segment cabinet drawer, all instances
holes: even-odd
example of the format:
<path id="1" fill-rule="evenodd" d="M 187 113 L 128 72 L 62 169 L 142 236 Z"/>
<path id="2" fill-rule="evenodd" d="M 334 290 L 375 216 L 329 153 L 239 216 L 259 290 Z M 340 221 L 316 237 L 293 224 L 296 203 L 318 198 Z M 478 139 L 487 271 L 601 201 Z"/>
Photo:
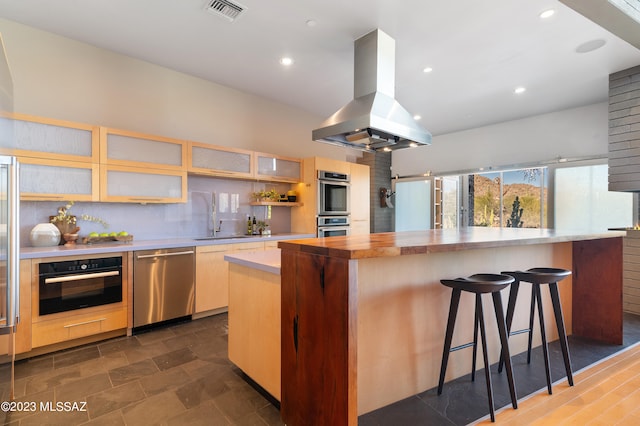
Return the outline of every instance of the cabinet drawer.
<path id="1" fill-rule="evenodd" d="M 125 307 L 120 307 L 115 310 L 108 310 L 101 312 L 95 312 L 91 314 L 77 314 L 67 317 L 33 323 L 32 328 L 32 346 L 35 348 L 78 338 L 94 335 L 127 327 L 127 311 Z"/>

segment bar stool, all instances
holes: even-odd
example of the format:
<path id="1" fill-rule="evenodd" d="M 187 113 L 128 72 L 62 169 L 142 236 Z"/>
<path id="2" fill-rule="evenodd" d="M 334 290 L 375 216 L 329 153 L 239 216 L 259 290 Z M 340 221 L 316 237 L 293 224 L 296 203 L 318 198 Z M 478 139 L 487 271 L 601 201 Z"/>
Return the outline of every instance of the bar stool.
<path id="1" fill-rule="evenodd" d="M 485 370 L 486 383 L 491 419 L 495 423 L 495 414 L 492 387 L 489 366 L 484 316 L 481 296 L 485 293 L 491 293 L 499 332 L 502 350 L 501 355 L 505 362 L 510 393 L 513 409 L 517 408 L 517 398 L 511 366 L 511 361 L 508 344 L 508 338 L 500 291 L 514 282 L 514 278 L 508 275 L 486 274 L 476 274 L 467 278 L 447 279 L 440 280 L 442 284 L 453 289 L 452 293 L 445 337 L 438 389 L 438 396 L 442 393 L 449 354 L 454 351 L 473 346 L 472 375 L 472 382 L 475 378 L 478 327 L 480 328 Z M 473 342 L 451 348 L 452 339 L 460 298 L 462 290 L 475 294 L 474 338 Z"/>
<path id="2" fill-rule="evenodd" d="M 507 329 L 510 336 L 524 333 L 528 333 L 527 363 L 530 364 L 534 321 L 534 313 L 537 302 L 538 308 L 538 314 L 546 372 L 548 394 L 552 394 L 551 378 L 548 349 L 542 304 L 540 285 L 548 284 L 564 362 L 569 385 L 573 387 L 573 378 L 568 347 L 567 339 L 557 283 L 571 274 L 570 270 L 555 268 L 533 268 L 526 271 L 512 271 L 502 272 L 502 274 L 512 276 L 515 280 L 511 286 L 507 310 L 506 323 Z M 529 328 L 511 332 L 512 323 L 519 286 L 522 281 L 532 283 L 529 324 Z M 498 371 L 502 372 L 502 361 L 501 359 Z"/>

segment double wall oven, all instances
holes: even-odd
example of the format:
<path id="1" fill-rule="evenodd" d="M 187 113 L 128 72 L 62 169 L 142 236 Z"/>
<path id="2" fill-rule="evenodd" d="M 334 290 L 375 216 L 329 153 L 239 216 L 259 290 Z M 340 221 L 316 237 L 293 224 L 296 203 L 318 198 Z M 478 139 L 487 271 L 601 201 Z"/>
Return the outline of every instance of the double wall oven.
<path id="1" fill-rule="evenodd" d="M 350 176 L 347 174 L 320 170 L 318 173 L 318 196 L 317 233 L 318 237 L 341 236 L 349 235 L 350 221 Z"/>

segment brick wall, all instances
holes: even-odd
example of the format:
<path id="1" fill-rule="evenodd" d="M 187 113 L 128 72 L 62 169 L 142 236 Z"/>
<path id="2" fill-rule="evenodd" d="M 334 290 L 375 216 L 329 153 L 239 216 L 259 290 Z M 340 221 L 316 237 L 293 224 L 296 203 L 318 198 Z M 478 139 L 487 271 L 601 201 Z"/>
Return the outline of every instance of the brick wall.
<path id="1" fill-rule="evenodd" d="M 609 191 L 640 191 L 640 65 L 632 68 L 609 75 Z"/>
<path id="2" fill-rule="evenodd" d="M 370 176 L 370 233 L 389 232 L 394 230 L 394 209 L 380 207 L 380 197 L 379 192 L 381 188 L 391 189 L 391 152 L 378 152 L 376 153 L 364 153 L 362 158 L 357 159 L 357 163 L 368 165 L 371 171 Z"/>

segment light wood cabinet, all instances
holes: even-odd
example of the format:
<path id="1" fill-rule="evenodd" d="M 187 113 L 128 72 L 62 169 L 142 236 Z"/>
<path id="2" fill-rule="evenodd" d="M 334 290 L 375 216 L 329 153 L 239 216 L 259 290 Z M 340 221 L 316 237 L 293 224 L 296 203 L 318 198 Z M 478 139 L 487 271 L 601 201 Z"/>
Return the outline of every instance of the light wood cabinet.
<path id="1" fill-rule="evenodd" d="M 255 178 L 262 180 L 295 183 L 302 181 L 302 163 L 300 159 L 277 156 L 271 154 L 254 152 L 256 165 Z"/>
<path id="2" fill-rule="evenodd" d="M 150 135 L 129 131 L 100 127 L 100 163 L 105 164 L 179 171 L 186 171 L 187 157 L 187 143 L 184 141 L 160 136 Z"/>
<path id="3" fill-rule="evenodd" d="M 100 196 L 99 187 L 99 164 L 93 163 L 55 160 L 25 157 L 20 157 L 20 200 L 51 200 L 98 201 Z"/>
<path id="4" fill-rule="evenodd" d="M 443 214 L 442 205 L 443 198 L 442 187 L 442 178 L 434 177 L 433 180 L 433 208 L 432 229 L 442 229 Z"/>
<path id="5" fill-rule="evenodd" d="M 317 172 L 321 170 L 349 174 L 351 180 L 350 195 L 351 217 L 351 234 L 365 234 L 370 232 L 370 166 L 319 157 L 312 157 L 303 159 L 303 182 L 298 184 L 295 188 L 298 194 L 298 201 L 302 203 L 300 207 L 292 210 L 291 216 L 292 232 L 309 233 L 316 233 L 318 205 L 318 195 Z"/>
<path id="6" fill-rule="evenodd" d="M 254 242 L 213 245 L 196 247 L 196 268 L 195 301 L 195 314 L 228 307 L 229 301 L 229 277 L 228 273 L 229 269 L 228 263 L 224 259 L 224 255 L 236 252 L 249 251 L 260 251 L 265 249 L 265 242 Z"/>
<path id="7" fill-rule="evenodd" d="M 64 260 L 74 260 L 72 256 L 42 259 L 33 259 L 31 267 L 31 307 L 32 347 L 36 348 L 115 331 L 122 330 L 122 334 L 126 333 L 128 317 L 129 276 L 128 272 L 129 258 L 127 253 L 110 253 L 109 256 L 122 256 L 122 301 L 117 303 L 40 316 L 39 311 L 39 282 L 38 275 L 39 263 Z M 82 259 L 104 257 L 104 254 L 82 256 Z"/>
<path id="8" fill-rule="evenodd" d="M 157 203 L 187 202 L 187 171 L 175 171 L 133 167 L 101 165 L 100 190 L 100 200 L 112 202 Z"/>
<path id="9" fill-rule="evenodd" d="M 252 379 L 279 401 L 281 397 L 280 362 L 281 331 L 280 326 L 281 321 L 280 280 L 279 274 L 270 273 L 232 263 L 228 266 L 231 283 L 229 290 L 230 308 L 228 319 L 229 326 L 228 347 L 228 355 L 230 360 Z"/>
<path id="10" fill-rule="evenodd" d="M 350 187 L 351 225 L 351 235 L 370 234 L 370 167 L 365 165 L 350 163 L 351 189 Z"/>
<path id="11" fill-rule="evenodd" d="M 99 135 L 98 126 L 14 113 L 9 116 L 13 123 L 14 137 L 13 145 L 8 145 L 3 142 L 0 148 L 0 153 L 21 157 L 42 158 L 57 160 L 97 163 L 99 159 Z"/>
<path id="12" fill-rule="evenodd" d="M 188 172 L 203 175 L 220 176 L 238 178 L 253 178 L 254 174 L 254 156 L 252 151 L 222 147 L 196 142 L 189 142 L 188 147 Z"/>
<path id="13" fill-rule="evenodd" d="M 196 273 L 195 296 L 195 314 L 200 313 L 216 309 L 223 308 L 228 306 L 228 266 L 226 261 L 224 261 L 224 255 L 231 252 L 233 248 L 233 244 L 224 244 L 222 245 L 200 246 L 196 247 Z"/>
<path id="14" fill-rule="evenodd" d="M 12 114 L 9 119 L 14 129 L 14 141 L 12 146 L 3 144 L 0 153 L 17 156 L 21 164 L 20 181 L 21 200 L 56 200 L 95 201 L 99 200 L 99 173 L 98 169 L 99 153 L 99 134 L 98 127 L 84 124 L 20 114 Z"/>

